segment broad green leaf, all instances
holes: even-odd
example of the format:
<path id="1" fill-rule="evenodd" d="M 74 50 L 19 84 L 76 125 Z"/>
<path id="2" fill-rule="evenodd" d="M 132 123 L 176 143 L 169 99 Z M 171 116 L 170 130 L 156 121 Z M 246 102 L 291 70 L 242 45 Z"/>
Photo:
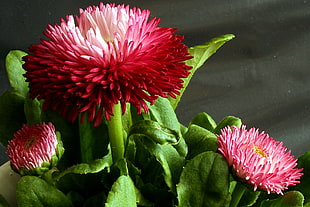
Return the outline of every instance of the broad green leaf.
<path id="1" fill-rule="evenodd" d="M 300 182 L 300 183 L 295 186 L 297 187 L 292 187 L 292 189 L 299 191 L 304 195 L 306 203 L 310 202 L 310 151 L 309 151 L 305 153 L 305 154 L 298 158 L 298 164 L 297 168 L 303 168 L 303 171 L 301 171 L 305 174 L 301 177 Z"/>
<path id="2" fill-rule="evenodd" d="M 79 193 L 75 191 L 69 191 L 71 192 L 67 193 L 67 195 L 66 195 L 68 199 L 70 199 L 74 207 L 75 206 L 81 206 L 82 203 L 84 203 L 84 199 L 82 195 Z"/>
<path id="3" fill-rule="evenodd" d="M 233 116 L 228 116 L 224 118 L 217 126 L 214 130 L 215 135 L 216 134 L 220 134 L 221 129 L 225 128 L 227 126 L 235 126 L 240 127 L 242 124 L 241 119 Z"/>
<path id="4" fill-rule="evenodd" d="M 277 199 L 269 200 L 262 201 L 261 206 L 262 207 L 303 207 L 304 197 L 300 192 L 296 191 L 291 191 L 278 198 Z"/>
<path id="5" fill-rule="evenodd" d="M 180 174 L 185 161 L 184 157 L 182 157 L 174 147 L 170 145 L 161 145 L 157 144 L 149 139 L 146 139 L 142 137 L 140 140 L 149 152 L 152 156 L 153 155 L 160 164 L 163 170 L 163 173 L 164 179 L 168 187 L 173 191 L 175 190 L 175 185 L 178 181 L 179 177 Z"/>
<path id="6" fill-rule="evenodd" d="M 0 194 L 0 207 L 10 207 L 9 203 L 8 203 L 4 197 Z"/>
<path id="7" fill-rule="evenodd" d="M 80 148 L 81 152 L 80 151 L 81 157 L 81 161 L 86 163 L 104 156 L 108 151 L 109 138 L 107 125 L 103 123 L 100 126 L 96 127 L 93 126 L 93 123 L 88 121 L 86 115 L 83 122 L 83 123 L 79 125 Z"/>
<path id="8" fill-rule="evenodd" d="M 104 157 L 101 159 L 97 159 L 92 161 L 88 163 L 83 163 L 72 166 L 65 170 L 60 173 L 61 174 L 56 175 L 56 180 L 58 180 L 62 177 L 66 175 L 71 173 L 76 174 L 82 174 L 97 173 L 105 169 L 110 167 L 112 164 L 112 157 L 110 152 L 109 154 Z"/>
<path id="9" fill-rule="evenodd" d="M 104 205 L 107 207 L 118 207 L 122 206 L 127 207 L 135 207 L 137 206 L 136 202 L 136 198 L 135 187 L 133 182 L 129 176 L 120 176 L 112 186 L 112 187 L 108 195 L 106 204 Z"/>
<path id="10" fill-rule="evenodd" d="M 219 48 L 227 42 L 231 40 L 235 37 L 233 34 L 227 34 L 225 35 L 224 35 L 217 37 L 214 38 L 202 45 L 199 45 L 189 48 L 189 52 L 192 57 L 193 55 L 193 58 L 186 61 L 186 62 L 188 65 L 193 67 L 193 69 L 197 69 L 203 65 L 207 59 L 213 55 Z"/>
<path id="11" fill-rule="evenodd" d="M 36 99 L 32 99 L 27 96 L 26 95 L 24 106 L 24 111 L 27 122 L 27 124 L 31 125 L 34 124 L 41 124 L 42 120 L 41 117 L 42 113 L 41 102 Z"/>
<path id="12" fill-rule="evenodd" d="M 195 46 L 190 48 L 189 49 L 190 56 L 193 56 L 193 58 L 186 61 L 186 65 L 192 66 L 192 70 L 190 71 L 190 75 L 186 78 L 184 80 L 183 87 L 180 92 L 180 96 L 179 94 L 176 99 L 170 98 L 169 99 L 174 110 L 176 108 L 182 96 L 192 77 L 196 70 L 202 66 L 208 58 L 212 56 L 221 46 L 235 37 L 233 34 L 227 34 L 212 39 L 206 43 L 202 45 Z"/>
<path id="13" fill-rule="evenodd" d="M 180 156 L 185 158 L 187 156 L 188 152 L 188 146 L 184 138 L 182 137 L 181 136 L 177 144 L 172 146 L 176 149 Z"/>
<path id="14" fill-rule="evenodd" d="M 137 149 L 136 144 L 134 140 L 133 136 L 126 138 L 125 149 L 125 158 L 128 160 L 135 160 L 136 156 L 136 153 Z"/>
<path id="15" fill-rule="evenodd" d="M 227 163 L 223 157 L 219 154 L 211 151 L 200 154 L 196 156 L 186 164 L 184 168 L 180 177 L 180 181 L 177 186 L 178 204 L 179 207 L 224 207 L 228 205 L 229 193 L 229 169 Z"/>
<path id="16" fill-rule="evenodd" d="M 8 140 L 12 139 L 14 134 L 17 130 L 21 129 L 23 123 L 27 123 L 24 114 L 24 98 L 11 91 L 5 91 L 0 97 L 0 141 L 5 147 L 8 143 Z"/>
<path id="17" fill-rule="evenodd" d="M 188 153 L 187 158 L 190 159 L 203 152 L 208 151 L 216 151 L 218 147 L 217 143 L 217 139 L 216 135 L 206 129 L 201 127 L 194 124 L 193 124 L 189 126 L 188 130 L 184 136 L 184 138 L 188 146 Z"/>
<path id="18" fill-rule="evenodd" d="M 113 166 L 118 168 L 120 172 L 120 176 L 130 176 L 135 178 L 138 179 L 141 174 L 141 170 L 134 166 L 130 161 L 125 159 L 120 159 L 122 160 L 118 160 Z M 151 202 L 144 198 L 144 197 L 139 190 L 139 189 L 135 187 L 136 203 L 140 205 L 138 206 L 153 206 Z M 113 168 L 111 171 L 113 172 Z"/>
<path id="19" fill-rule="evenodd" d="M 142 120 L 133 125 L 130 130 L 128 136 L 135 135 L 141 135 L 146 137 L 153 141 L 162 145 L 165 144 L 177 144 L 177 143 L 179 139 L 179 134 L 175 131 L 162 125 L 155 121 L 149 120 Z"/>
<path id="20" fill-rule="evenodd" d="M 161 124 L 161 125 L 173 130 L 177 132 L 178 134 L 179 139 L 177 144 L 174 144 L 175 149 L 177 150 L 180 155 L 184 157 L 187 155 L 188 149 L 186 143 L 182 137 L 182 129 L 185 129 L 184 128 L 179 122 L 175 112 L 167 98 L 159 97 L 155 102 L 153 105 L 149 105 L 150 114 L 150 118 L 155 121 Z"/>
<path id="21" fill-rule="evenodd" d="M 6 69 L 10 85 L 14 90 L 18 94 L 23 97 L 26 97 L 28 93 L 29 89 L 28 88 L 28 84 L 25 80 L 25 77 L 22 75 L 26 72 L 25 71 L 22 67 L 23 62 L 22 57 L 28 54 L 24 52 L 19 50 L 13 50 L 8 53 L 8 54 L 5 61 Z"/>
<path id="22" fill-rule="evenodd" d="M 245 207 L 249 207 L 253 205 L 257 200 L 261 192 L 259 191 L 253 191 L 249 189 L 246 189 L 246 190 L 239 203 L 239 206 Z"/>
<path id="23" fill-rule="evenodd" d="M 165 186 L 157 186 L 157 183 L 146 183 L 141 190 L 145 196 L 146 197 L 149 199 L 150 199 L 151 205 L 140 205 L 143 206 L 162 207 L 174 207 L 175 205 L 175 201 L 174 197 L 175 197 L 174 192 L 172 193 L 169 189 L 169 192 Z"/>
<path id="24" fill-rule="evenodd" d="M 149 105 L 149 108 L 152 120 L 156 121 L 162 125 L 169 128 L 173 130 L 180 131 L 180 125 L 174 110 L 170 104 L 169 100 L 166 98 L 159 97 L 155 102 L 153 105 Z"/>
<path id="25" fill-rule="evenodd" d="M 213 120 L 211 116 L 204 112 L 202 113 L 200 113 L 192 119 L 189 125 L 194 124 L 204 128 L 211 132 L 213 132 L 217 125 L 215 121 Z"/>
<path id="26" fill-rule="evenodd" d="M 107 174 L 107 170 L 105 170 L 98 173 L 80 174 L 72 174 L 74 173 L 67 174 L 59 179 L 55 184 L 56 187 L 63 192 L 68 193 L 73 191 L 77 192 L 82 195 L 83 195 L 84 199 L 86 199 L 93 195 L 97 193 L 109 185 L 110 188 L 110 182 L 112 181 L 107 180 L 105 175 Z"/>
<path id="27" fill-rule="evenodd" d="M 23 176 L 20 180 L 17 185 L 17 202 L 18 206 L 23 207 L 35 206 L 36 207 L 68 207 L 72 206 L 71 201 L 63 193 L 53 186 L 47 183 L 42 179 L 38 177 L 34 176 Z"/>
<path id="28" fill-rule="evenodd" d="M 118 168 L 120 177 L 122 175 L 127 176 L 132 175 L 130 176 L 134 177 L 141 174 L 141 170 L 140 170 L 133 165 L 129 160 L 124 159 L 120 159 L 115 163 L 113 163 L 113 166 L 111 170 L 113 172 L 114 169 L 117 168 Z"/>
<path id="29" fill-rule="evenodd" d="M 126 110 L 124 114 L 122 116 L 122 123 L 124 130 L 126 133 L 127 135 L 130 128 L 133 123 L 132 111 L 132 107 L 130 103 L 126 103 Z M 140 115 L 139 113 L 138 117 Z"/>
<path id="30" fill-rule="evenodd" d="M 93 196 L 87 200 L 86 201 L 83 206 L 84 207 L 88 207 L 103 206 L 103 204 L 106 200 L 106 195 L 102 192 L 99 193 Z"/>
<path id="31" fill-rule="evenodd" d="M 140 191 L 138 190 L 140 189 L 135 188 L 136 197 L 136 201 L 139 206 L 151 207 L 154 206 L 153 203 L 146 199 L 144 197 Z"/>
<path id="32" fill-rule="evenodd" d="M 56 131 L 56 140 L 57 138 L 56 152 L 55 156 L 57 156 L 57 163 L 59 158 L 60 159 L 61 159 L 64 153 L 65 149 L 64 149 L 62 140 L 61 135 L 59 131 Z M 57 164 L 53 165 L 56 166 L 56 165 Z M 53 160 L 53 155 L 52 158 Z"/>
<path id="33" fill-rule="evenodd" d="M 188 129 L 184 125 L 180 124 L 180 136 L 179 143 L 176 145 L 174 145 L 175 148 L 182 157 L 186 157 L 188 153 L 188 146 L 184 138 L 184 134 L 186 133 Z"/>

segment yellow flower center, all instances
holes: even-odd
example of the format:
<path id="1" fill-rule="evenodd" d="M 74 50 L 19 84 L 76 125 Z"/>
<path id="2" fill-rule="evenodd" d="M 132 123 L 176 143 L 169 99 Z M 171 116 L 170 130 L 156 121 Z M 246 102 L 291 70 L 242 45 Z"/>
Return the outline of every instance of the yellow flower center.
<path id="1" fill-rule="evenodd" d="M 27 139 L 25 143 L 25 149 L 28 151 L 35 141 L 36 139 L 35 135 L 30 135 Z"/>
<path id="2" fill-rule="evenodd" d="M 262 157 L 267 157 L 267 155 L 264 150 L 260 147 L 256 146 L 253 146 L 253 149 L 255 153 Z"/>

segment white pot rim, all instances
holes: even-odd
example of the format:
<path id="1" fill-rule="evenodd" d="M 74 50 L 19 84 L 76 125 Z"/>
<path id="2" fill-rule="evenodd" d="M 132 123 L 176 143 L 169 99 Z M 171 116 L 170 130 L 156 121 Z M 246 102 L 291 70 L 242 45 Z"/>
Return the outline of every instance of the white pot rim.
<path id="1" fill-rule="evenodd" d="M 0 166 L 0 184 L 1 182 L 0 189 L 0 193 L 8 202 L 12 207 L 15 206 L 17 206 L 16 199 L 16 189 L 17 183 L 20 178 L 20 175 L 16 173 L 11 169 L 10 163 L 9 161 Z"/>

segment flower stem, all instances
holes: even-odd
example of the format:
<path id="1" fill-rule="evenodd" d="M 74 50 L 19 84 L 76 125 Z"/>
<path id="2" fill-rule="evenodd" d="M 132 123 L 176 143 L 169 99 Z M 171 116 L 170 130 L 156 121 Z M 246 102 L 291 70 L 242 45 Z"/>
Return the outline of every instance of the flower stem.
<path id="1" fill-rule="evenodd" d="M 108 122 L 108 129 L 110 141 L 111 148 L 112 154 L 113 163 L 117 163 L 116 162 L 124 157 L 124 152 L 125 150 L 123 132 L 122 117 L 122 113 L 121 104 L 119 103 L 114 105 L 114 116 L 111 116 L 111 120 L 109 121 Z"/>
<path id="2" fill-rule="evenodd" d="M 232 199 L 230 205 L 230 207 L 237 207 L 243 195 L 246 190 L 246 188 L 242 183 L 238 182 L 237 183 L 234 190 L 232 194 Z"/>

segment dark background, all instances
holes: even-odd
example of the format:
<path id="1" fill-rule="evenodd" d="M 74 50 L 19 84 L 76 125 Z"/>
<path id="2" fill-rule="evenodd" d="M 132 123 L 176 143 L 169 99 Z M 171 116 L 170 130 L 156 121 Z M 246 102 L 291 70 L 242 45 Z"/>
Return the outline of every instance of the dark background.
<path id="1" fill-rule="evenodd" d="M 161 26 L 179 28 L 178 33 L 185 36 L 185 43 L 189 46 L 201 44 L 216 36 L 231 33 L 236 35 L 235 39 L 225 45 L 197 72 L 176 111 L 182 124 L 187 124 L 193 116 L 200 112 L 208 112 L 217 122 L 227 115 L 233 115 L 241 118 L 248 127 L 258 127 L 268 133 L 277 140 L 283 141 L 296 157 L 310 149 L 310 80 L 309 76 L 310 28 L 310 0 L 128 0 L 118 1 L 114 3 L 123 3 L 142 8 L 151 10 L 151 15 L 161 18 Z M 48 24 L 59 22 L 59 18 L 69 14 L 78 14 L 78 8 L 85 8 L 90 5 L 98 5 L 100 1 L 88 0 L 1 0 L 0 7 L 0 32 L 0 93 L 9 88 L 4 67 L 4 58 L 10 49 L 20 49 L 26 51 L 30 44 L 37 44 L 43 36 L 42 32 Z M 4 147 L 0 146 L 0 164 L 7 160 Z"/>

